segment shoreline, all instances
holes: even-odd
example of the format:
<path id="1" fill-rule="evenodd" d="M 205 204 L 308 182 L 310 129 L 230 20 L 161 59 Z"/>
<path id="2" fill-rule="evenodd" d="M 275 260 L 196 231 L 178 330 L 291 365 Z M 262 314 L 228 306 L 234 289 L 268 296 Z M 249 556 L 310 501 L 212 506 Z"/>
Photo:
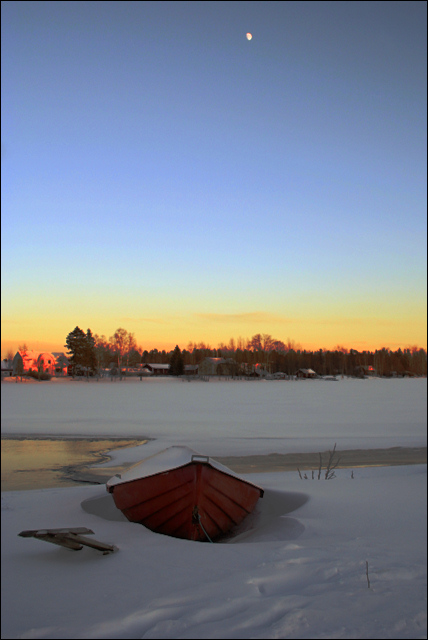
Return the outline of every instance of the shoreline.
<path id="1" fill-rule="evenodd" d="M 303 471 L 313 470 L 318 472 L 320 460 L 319 452 L 308 453 L 272 454 L 243 456 L 211 456 L 218 462 L 239 474 Z M 393 447 L 386 449 L 364 449 L 336 451 L 334 460 L 340 459 L 336 469 L 352 469 L 372 467 L 417 465 L 427 463 L 427 447 Z M 83 482 L 103 484 L 116 474 L 124 472 L 131 464 L 114 467 L 109 467 L 107 475 L 105 469 L 87 468 L 82 466 L 73 473 L 77 482 Z M 329 459 L 329 458 L 330 451 L 321 452 L 323 472 Z"/>
<path id="2" fill-rule="evenodd" d="M 55 471 L 59 481 L 55 486 L 64 487 L 67 482 L 69 487 L 80 484 L 103 484 L 117 473 L 121 473 L 134 463 L 129 463 L 106 468 L 99 468 L 98 464 L 111 460 L 110 452 L 125 447 L 141 445 L 153 439 L 141 437 L 103 436 L 83 436 L 79 434 L 54 435 L 49 434 L 1 434 L 2 442 L 13 441 L 17 442 L 42 441 L 77 443 L 82 442 L 93 444 L 87 452 L 93 460 L 83 459 L 64 465 L 44 469 L 50 472 Z M 330 451 L 320 452 L 279 454 L 275 453 L 256 455 L 234 456 L 210 456 L 236 473 L 241 474 L 299 471 L 319 471 L 321 454 L 322 466 L 324 470 L 329 459 Z M 367 467 L 398 466 L 427 464 L 427 447 L 402 447 L 396 446 L 388 448 L 336 450 L 333 461 L 338 461 L 336 469 L 353 469 Z M 43 488 L 43 481 L 36 482 L 34 488 Z M 35 469 L 28 472 L 36 474 L 43 470 Z M 1 489 L 7 491 L 20 490 L 16 488 Z"/>
<path id="3" fill-rule="evenodd" d="M 324 468 L 329 459 L 330 451 L 323 452 L 279 454 L 273 453 L 265 455 L 238 456 L 218 457 L 217 460 L 237 473 L 253 473 L 307 470 L 318 470 L 320 465 L 320 453 L 322 457 L 322 467 Z M 339 461 L 337 469 L 357 468 L 362 467 L 401 466 L 427 463 L 427 446 L 423 447 L 398 447 L 369 449 L 336 450 L 334 459 Z"/>

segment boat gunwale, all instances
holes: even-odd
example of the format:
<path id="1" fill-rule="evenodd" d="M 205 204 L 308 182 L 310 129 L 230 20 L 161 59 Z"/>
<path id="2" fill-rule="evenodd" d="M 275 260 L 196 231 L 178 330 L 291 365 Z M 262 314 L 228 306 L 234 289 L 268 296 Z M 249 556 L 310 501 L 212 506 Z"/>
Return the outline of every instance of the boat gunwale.
<path id="1" fill-rule="evenodd" d="M 264 494 L 264 490 L 257 485 L 233 473 L 232 470 L 229 474 L 226 469 L 220 469 L 209 462 L 209 461 L 192 460 L 187 463 L 169 469 L 145 476 L 141 476 L 127 480 L 120 479 L 120 481 L 110 485 L 106 482 L 107 490 L 110 494 L 114 492 L 115 487 L 129 484 L 154 478 L 169 474 L 170 472 L 192 466 L 206 466 L 221 474 L 246 484 L 256 489 L 260 492 L 260 498 L 262 498 Z"/>

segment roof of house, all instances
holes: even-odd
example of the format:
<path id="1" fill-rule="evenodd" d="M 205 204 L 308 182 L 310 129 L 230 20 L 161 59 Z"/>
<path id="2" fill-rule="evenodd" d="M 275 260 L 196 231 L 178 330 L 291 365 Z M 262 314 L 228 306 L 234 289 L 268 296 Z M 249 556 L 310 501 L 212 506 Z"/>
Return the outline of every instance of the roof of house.
<path id="1" fill-rule="evenodd" d="M 43 360 L 44 362 L 48 361 L 52 361 L 54 363 L 56 362 L 56 358 L 52 353 L 46 352 L 40 352 L 37 359 L 40 361 Z"/>
<path id="2" fill-rule="evenodd" d="M 153 369 L 157 369 L 160 370 L 164 369 L 168 369 L 170 368 L 170 364 L 162 364 L 150 363 L 146 363 L 142 366 L 145 367 L 149 367 Z"/>

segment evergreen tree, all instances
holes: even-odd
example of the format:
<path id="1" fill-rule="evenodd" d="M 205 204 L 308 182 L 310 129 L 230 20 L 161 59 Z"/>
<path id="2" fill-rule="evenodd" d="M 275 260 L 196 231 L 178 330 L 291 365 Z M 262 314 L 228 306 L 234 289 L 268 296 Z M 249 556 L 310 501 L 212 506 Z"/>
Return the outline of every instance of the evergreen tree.
<path id="1" fill-rule="evenodd" d="M 183 374 L 184 370 L 184 360 L 180 349 L 177 344 L 171 356 L 170 363 L 170 374 L 178 376 Z"/>
<path id="2" fill-rule="evenodd" d="M 67 335 L 65 346 L 68 348 L 68 355 L 70 363 L 72 367 L 72 375 L 74 375 L 78 372 L 81 372 L 85 369 L 87 373 L 95 371 L 96 364 L 95 341 L 90 329 L 88 329 L 86 335 L 77 325 L 74 330 Z"/>
<path id="3" fill-rule="evenodd" d="M 74 330 L 67 335 L 66 342 L 66 346 L 68 350 L 67 354 L 72 368 L 72 374 L 74 375 L 75 370 L 78 365 L 82 366 L 84 365 L 86 346 L 86 335 L 77 325 Z"/>
<path id="4" fill-rule="evenodd" d="M 86 335 L 85 362 L 84 364 L 87 368 L 87 373 L 91 372 L 95 372 L 97 368 L 97 359 L 95 345 L 95 339 L 92 334 L 91 330 L 88 327 Z"/>

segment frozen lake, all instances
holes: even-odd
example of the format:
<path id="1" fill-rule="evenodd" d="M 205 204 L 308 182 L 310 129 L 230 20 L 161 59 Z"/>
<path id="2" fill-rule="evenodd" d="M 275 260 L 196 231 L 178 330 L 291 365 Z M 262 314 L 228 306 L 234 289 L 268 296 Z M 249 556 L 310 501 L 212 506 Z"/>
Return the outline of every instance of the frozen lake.
<path id="1" fill-rule="evenodd" d="M 188 382 L 177 379 L 130 379 L 120 382 L 79 382 L 68 379 L 34 384 L 2 384 L 2 434 L 37 434 L 85 436 L 146 437 L 155 439 L 163 447 L 172 444 L 186 444 L 212 456 L 314 451 L 331 447 L 336 441 L 339 448 L 371 448 L 395 446 L 426 446 L 427 388 L 425 379 L 345 379 L 335 382 L 318 380 L 310 381 L 234 381 Z"/>

